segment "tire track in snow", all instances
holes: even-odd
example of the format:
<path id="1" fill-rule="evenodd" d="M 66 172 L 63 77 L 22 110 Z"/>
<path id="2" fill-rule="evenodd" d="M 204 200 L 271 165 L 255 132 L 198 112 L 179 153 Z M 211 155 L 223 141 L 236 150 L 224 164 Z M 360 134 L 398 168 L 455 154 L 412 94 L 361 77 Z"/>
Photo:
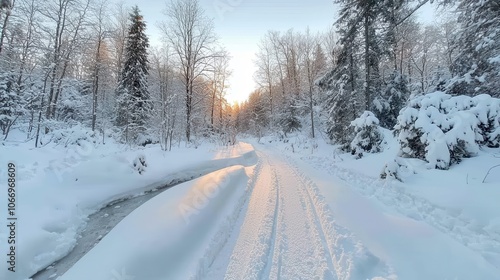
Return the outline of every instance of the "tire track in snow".
<path id="1" fill-rule="evenodd" d="M 394 277 L 393 269 L 372 254 L 357 240 L 355 236 L 346 229 L 335 223 L 332 212 L 325 199 L 320 193 L 319 189 L 315 183 L 297 168 L 294 164 L 290 162 L 293 167 L 293 171 L 302 183 L 304 195 L 307 197 L 309 206 L 316 222 L 326 249 L 332 262 L 333 270 L 336 274 L 337 279 L 372 279 L 373 277 L 382 276 L 389 278 Z"/>
<path id="2" fill-rule="evenodd" d="M 325 229 L 324 222 L 321 222 L 320 216 L 318 214 L 315 208 L 315 206 L 306 184 L 308 184 L 311 182 L 305 182 L 304 178 L 300 178 L 303 184 L 301 184 L 304 189 L 301 191 L 306 195 L 308 200 L 307 205 L 310 210 L 311 211 L 307 211 L 312 214 L 314 220 L 322 241 L 322 244 L 327 254 L 329 260 L 328 265 L 329 270 L 336 273 L 336 279 L 344 279 L 347 277 L 342 277 L 343 275 L 342 270 L 342 266 L 338 262 L 337 257 L 334 252 L 330 249 L 332 243 L 328 241 L 327 234 Z M 324 280 L 329 276 L 325 275 Z M 335 277 L 331 274 L 331 278 Z"/>
<path id="3" fill-rule="evenodd" d="M 272 249 L 270 246 L 272 238 L 272 230 L 275 219 L 276 199 L 277 195 L 275 186 L 271 185 L 262 184 L 262 180 L 270 182 L 274 179 L 268 160 L 259 153 L 259 159 L 262 163 L 260 171 L 254 175 L 255 184 L 252 190 L 245 213 L 241 215 L 239 221 L 240 225 L 239 230 L 233 234 L 231 239 L 226 245 L 224 253 L 220 254 L 214 263 L 218 272 L 211 273 L 205 278 L 210 279 L 259 279 L 261 271 L 266 267 L 268 252 Z M 225 265 L 225 268 L 219 268 Z"/>
<path id="4" fill-rule="evenodd" d="M 242 279 L 365 279 L 374 276 L 389 276 L 387 266 L 365 249 L 349 231 L 335 224 L 333 217 L 326 202 L 320 196 L 317 188 L 312 181 L 280 156 L 258 153 L 263 163 L 262 170 L 255 179 L 255 186 L 251 195 L 246 213 L 240 217 L 241 225 L 238 236 L 233 235 L 232 240 L 226 244 L 225 252 L 232 252 L 217 257 L 216 263 L 227 263 L 225 274 L 209 274 L 208 279 Z"/>
<path id="5" fill-rule="evenodd" d="M 333 279 L 332 265 L 317 225 L 315 218 L 307 204 L 307 198 L 303 196 L 302 187 L 302 181 L 296 175 L 288 164 L 280 159 L 281 158 L 273 158 L 269 160 L 277 161 L 275 170 L 277 177 L 278 186 L 282 191 L 280 197 L 283 201 L 279 214 L 282 218 L 280 221 L 281 224 L 278 239 L 283 241 L 286 245 L 280 255 L 282 259 L 282 263 L 280 266 L 275 260 L 273 263 L 273 270 L 281 271 L 280 276 L 284 279 Z M 269 279 L 279 279 L 277 274 L 271 274 Z"/>
<path id="6" fill-rule="evenodd" d="M 396 210 L 403 215 L 416 220 L 423 221 L 432 226 L 441 232 L 467 247 L 478 254 L 495 267 L 500 269 L 500 232 L 491 231 L 486 228 L 463 216 L 458 212 L 454 212 L 441 207 L 425 199 L 412 194 L 407 191 L 400 185 L 402 183 L 391 181 L 384 181 L 351 171 L 333 164 L 326 164 L 328 161 L 317 159 L 317 161 L 307 158 L 302 159 L 309 162 L 325 170 L 330 174 L 340 179 L 356 189 L 361 195 L 378 201 Z"/>
<path id="7" fill-rule="evenodd" d="M 280 193 L 278 177 L 277 176 L 276 171 L 273 167 L 272 176 L 273 186 L 276 190 L 276 201 L 275 205 L 273 223 L 271 235 L 271 243 L 267 255 L 268 257 L 267 262 L 260 279 L 270 279 L 271 273 L 276 274 L 278 279 L 280 275 L 281 258 L 282 244 L 282 240 L 276 240 L 279 216 L 280 212 Z M 274 270 L 271 268 L 277 268 L 275 267 L 279 268 Z M 277 263 L 277 265 L 273 266 L 274 263 Z"/>

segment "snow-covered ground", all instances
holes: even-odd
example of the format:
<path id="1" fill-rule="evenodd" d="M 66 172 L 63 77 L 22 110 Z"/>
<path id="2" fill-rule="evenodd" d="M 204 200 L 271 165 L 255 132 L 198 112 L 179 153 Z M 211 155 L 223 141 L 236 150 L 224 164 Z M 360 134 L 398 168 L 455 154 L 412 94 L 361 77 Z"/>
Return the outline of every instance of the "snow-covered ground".
<path id="1" fill-rule="evenodd" d="M 24 143 L 15 139 L 23 139 L 21 135 L 13 135 L 8 139 L 14 139 L 0 146 L 0 175 L 2 187 L 7 182 L 7 164 L 11 162 L 16 164 L 16 215 L 17 219 L 16 238 L 16 274 L 8 271 L 7 256 L 1 256 L 4 261 L 0 262 L 0 279 L 25 279 L 64 256 L 73 249 L 77 241 L 79 232 L 84 229 L 89 215 L 113 201 L 138 195 L 150 190 L 192 179 L 229 166 L 238 165 L 251 165 L 254 157 L 251 146 L 243 144 L 228 149 L 206 144 L 196 149 L 177 147 L 170 152 L 163 152 L 158 145 L 140 149 L 131 149 L 107 139 L 107 145 L 96 145 L 86 141 L 80 141 L 80 145 L 68 145 L 51 143 L 43 148 L 35 149 L 32 142 Z M 133 168 L 133 162 L 140 155 L 144 156 L 148 165 L 141 175 Z M 0 199 L 1 216 L 6 222 L 7 200 L 7 189 L 3 187 Z M 0 243 L 2 253 L 7 250 L 8 227 L 2 226 L 0 230 Z"/>
<path id="2" fill-rule="evenodd" d="M 249 177 L 252 173 L 253 168 L 245 168 L 240 166 L 221 170 L 194 181 L 182 184 L 166 191 L 152 199 L 128 216 L 119 224 L 93 249 L 65 274 L 59 279 L 63 280 L 94 279 L 142 279 L 187 279 L 192 275 L 202 274 L 205 268 L 208 267 L 227 238 L 237 216 L 240 208 L 247 196 Z"/>
<path id="3" fill-rule="evenodd" d="M 259 142 L 253 141 L 259 160 L 255 168 L 235 168 L 221 171 L 168 190 L 147 203 L 125 219 L 61 279 L 179 279 L 497 279 L 500 275 L 498 260 L 498 229 L 494 225 L 500 214 L 493 201 L 482 196 L 495 196 L 499 193 L 494 187 L 500 178 L 491 175 L 485 184 L 480 183 L 480 168 L 495 163 L 495 150 L 488 151 L 447 171 L 424 170 L 422 162 L 410 161 L 417 174 L 405 176 L 406 183 L 379 180 L 378 176 L 385 162 L 393 159 L 396 154 L 394 143 L 387 143 L 385 153 L 365 156 L 362 160 L 355 160 L 351 155 L 335 153 L 334 148 L 321 142 L 295 138 L 284 144 L 266 137 Z M 186 223 L 184 209 L 191 209 L 192 205 L 203 205 L 199 212 L 197 207 Z M 457 174 L 464 174 L 465 170 L 470 173 L 468 183 L 460 184 Z M 204 188 L 216 189 L 215 195 L 203 196 Z M 464 205 L 463 196 L 468 196 L 472 200 Z M 197 196 L 208 198 L 195 203 Z M 481 187 L 487 190 L 475 192 Z"/>
<path id="4" fill-rule="evenodd" d="M 71 249 L 75 241 L 75 233 L 84 226 L 86 215 L 118 197 L 136 194 L 184 174 L 186 179 L 206 175 L 166 190 L 145 203 L 126 217 L 80 260 L 59 279 L 288 279 L 500 279 L 500 207 L 496 200 L 500 195 L 500 172 L 494 169 L 485 177 L 490 167 L 500 164 L 500 149 L 482 149 L 478 155 L 446 170 L 427 170 L 425 161 L 398 158 L 399 163 L 406 166 L 402 181 L 378 179 L 386 162 L 393 161 L 398 152 L 397 143 L 389 131 L 385 131 L 384 153 L 368 154 L 358 160 L 349 154 L 340 153 L 320 139 L 314 140 L 300 136 L 291 137 L 286 143 L 270 137 L 244 140 L 253 145 L 242 143 L 231 149 L 202 146 L 197 149 L 178 149 L 164 154 L 158 147 L 120 152 L 124 147 L 106 150 L 99 148 L 63 175 L 61 182 L 46 168 L 51 160 L 65 155 L 58 147 L 27 151 L 22 145 L 7 150 L 19 166 L 19 197 L 30 203 L 21 203 L 19 218 L 27 221 L 19 230 L 23 256 L 19 268 L 32 273 L 35 266 L 42 267 Z M 148 167 L 141 176 L 129 166 L 139 152 L 146 156 Z M 22 154 L 40 159 L 35 167 L 22 162 Z M 107 177 L 102 170 L 112 162 L 113 166 Z M 32 169 L 32 178 L 21 178 L 22 173 Z M 102 173 L 94 178 L 91 172 Z"/>
<path id="5" fill-rule="evenodd" d="M 282 151 L 305 174 L 311 177 L 318 186 L 319 194 L 325 198 L 340 224 L 351 230 L 372 252 L 389 263 L 394 269 L 395 274 L 401 279 L 500 279 L 500 205 L 497 200 L 500 195 L 500 169 L 493 169 L 485 179 L 490 168 L 500 164 L 500 149 L 482 148 L 477 157 L 467 159 L 445 171 L 432 169 L 428 170 L 424 161 L 409 159 L 399 159 L 407 168 L 403 183 L 395 180 L 382 180 L 378 178 L 386 162 L 392 161 L 398 154 L 398 145 L 389 131 L 385 131 L 385 152 L 377 154 L 369 154 L 358 160 L 348 154 L 339 153 L 333 146 L 326 144 L 321 140 L 311 140 L 300 136 L 283 143 L 270 138 L 265 138 L 254 144 L 257 150 L 262 149 Z"/>

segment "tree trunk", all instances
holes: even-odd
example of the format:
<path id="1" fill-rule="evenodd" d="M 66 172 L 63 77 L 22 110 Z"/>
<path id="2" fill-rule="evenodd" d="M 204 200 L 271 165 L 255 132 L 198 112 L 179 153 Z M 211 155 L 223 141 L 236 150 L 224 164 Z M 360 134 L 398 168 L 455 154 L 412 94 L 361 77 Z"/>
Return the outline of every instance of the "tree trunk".
<path id="1" fill-rule="evenodd" d="M 213 89 L 212 101 L 211 114 L 211 124 L 213 130 L 214 124 L 214 114 L 215 108 L 216 90 L 216 83 L 212 81 Z M 215 74 L 214 76 L 214 81 L 215 81 Z"/>
<path id="2" fill-rule="evenodd" d="M 312 134 L 312 138 L 315 138 L 315 130 L 314 119 L 313 102 L 313 92 L 311 88 L 310 90 L 309 96 L 310 98 L 309 102 L 310 112 L 311 124 Z"/>
<path id="3" fill-rule="evenodd" d="M 187 78 L 186 89 L 186 136 L 187 142 L 190 142 L 191 130 L 191 113 L 192 105 L 191 100 L 192 102 L 191 95 L 191 89 L 190 80 L 191 79 Z"/>
<path id="4" fill-rule="evenodd" d="M 364 27 L 365 43 L 365 82 L 366 86 L 365 87 L 365 110 L 369 110 L 370 109 L 371 101 L 371 88 L 372 84 L 371 77 L 370 54 L 370 47 L 369 28 L 369 24 L 370 24 L 368 16 L 366 12 L 365 17 Z"/>
<path id="5" fill-rule="evenodd" d="M 101 38 L 101 34 L 99 34 L 99 36 L 96 53 L 95 59 L 96 59 L 95 63 L 94 78 L 93 96 L 92 117 L 92 131 L 96 131 L 95 130 L 97 115 L 98 97 L 99 79 L 100 57 Z"/>
<path id="6" fill-rule="evenodd" d="M 4 19 L 2 27 L 2 31 L 0 34 L 0 54 L 1 54 L 3 49 L 3 45 L 4 39 L 6 35 L 6 31 L 9 20 L 11 13 L 10 6 L 6 11 L 5 19 Z"/>
<path id="7" fill-rule="evenodd" d="M 35 147 L 36 149 L 38 146 L 39 138 L 41 125 L 42 113 L 44 102 L 44 96 L 42 95 L 40 106 L 38 120 L 36 136 Z"/>

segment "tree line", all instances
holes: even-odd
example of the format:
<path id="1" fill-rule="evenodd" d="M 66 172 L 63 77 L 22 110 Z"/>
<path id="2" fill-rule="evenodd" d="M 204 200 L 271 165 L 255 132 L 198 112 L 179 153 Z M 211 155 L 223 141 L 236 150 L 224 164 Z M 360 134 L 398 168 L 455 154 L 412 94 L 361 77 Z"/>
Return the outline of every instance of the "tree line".
<path id="1" fill-rule="evenodd" d="M 138 7 L 127 7 L 122 3 L 112 3 L 102 0 L 51 0 L 42 2 L 31 0 L 1 0 L 0 5 L 0 125 L 5 140 L 14 126 L 25 134 L 28 140 L 35 140 L 35 146 L 49 142 L 53 131 L 65 130 L 79 124 L 91 130 L 93 135 L 109 135 L 129 144 L 143 144 L 160 142 L 165 149 L 170 148 L 173 142 L 195 142 L 201 137 L 210 135 L 223 142 L 230 141 L 231 108 L 225 99 L 229 69 L 229 54 L 219 42 L 211 19 L 205 15 L 197 0 L 174 1 L 165 6 L 165 20 L 159 23 L 164 37 L 162 46 L 151 47 L 146 32 L 147 24 Z"/>
<path id="2" fill-rule="evenodd" d="M 500 7 L 498 1 L 450 0 L 435 1 L 419 0 L 385 0 L 381 1 L 361 0 L 334 0 L 339 9 L 338 17 L 332 29 L 322 33 L 313 34 L 308 30 L 300 32 L 292 30 L 285 32 L 270 31 L 262 38 L 256 61 L 258 72 L 255 78 L 259 87 L 239 109 L 241 116 L 238 125 L 240 129 L 257 135 L 277 131 L 283 135 L 296 130 L 307 129 L 313 138 L 320 132 L 332 142 L 346 146 L 353 140 L 355 133 L 352 122 L 367 111 L 372 112 L 380 126 L 391 129 L 396 125 L 399 112 L 414 97 L 437 91 L 441 91 L 453 95 L 475 96 L 483 93 L 499 98 L 500 64 Z M 422 24 L 417 19 L 416 12 L 429 1 L 438 6 L 441 16 L 432 24 Z"/>
<path id="3" fill-rule="evenodd" d="M 50 141 L 54 131 L 62 131 L 80 124 L 94 136 L 110 136 L 130 144 L 160 143 L 165 150 L 182 141 L 196 144 L 202 139 L 209 139 L 223 143 L 233 143 L 237 132 L 246 132 L 259 136 L 269 133 L 278 133 L 282 138 L 298 130 L 306 131 L 314 138 L 320 135 L 337 144 L 348 145 L 357 134 L 351 123 L 360 116 L 376 117 L 380 126 L 393 130 L 401 110 L 412 98 L 436 91 L 441 91 L 454 96 L 488 94 L 497 98 L 500 94 L 500 44 L 500 8 L 497 0 L 448 0 L 334 0 L 339 16 L 331 29 L 324 32 L 308 30 L 268 31 L 261 39 L 255 61 L 258 69 L 254 78 L 259 86 L 242 105 L 230 106 L 225 99 L 230 74 L 228 53 L 218 41 L 213 22 L 205 13 L 197 0 L 174 0 L 165 7 L 165 20 L 159 23 L 164 38 L 162 46 L 151 47 L 145 31 L 147 27 L 138 7 L 132 8 L 102 0 L 50 0 L 39 3 L 33 0 L 0 0 L 0 128 L 5 140 L 13 127 L 26 134 L 27 140 L 33 140 L 37 147 Z M 428 2 L 436 3 L 444 16 L 433 24 L 424 25 L 417 20 L 416 12 Z"/>

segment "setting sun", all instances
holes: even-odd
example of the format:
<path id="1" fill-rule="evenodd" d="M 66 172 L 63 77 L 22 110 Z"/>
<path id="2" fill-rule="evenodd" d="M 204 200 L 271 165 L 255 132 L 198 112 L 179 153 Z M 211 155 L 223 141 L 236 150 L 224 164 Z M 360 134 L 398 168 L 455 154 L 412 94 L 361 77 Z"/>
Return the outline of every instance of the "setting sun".
<path id="1" fill-rule="evenodd" d="M 257 86 L 254 81 L 253 76 L 256 70 L 256 68 L 253 62 L 254 56 L 253 52 L 234 52 L 231 59 L 230 66 L 232 74 L 229 78 L 229 86 L 226 97 L 229 103 L 230 104 L 237 103 L 241 103 L 247 100 L 249 95 Z"/>

